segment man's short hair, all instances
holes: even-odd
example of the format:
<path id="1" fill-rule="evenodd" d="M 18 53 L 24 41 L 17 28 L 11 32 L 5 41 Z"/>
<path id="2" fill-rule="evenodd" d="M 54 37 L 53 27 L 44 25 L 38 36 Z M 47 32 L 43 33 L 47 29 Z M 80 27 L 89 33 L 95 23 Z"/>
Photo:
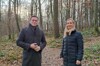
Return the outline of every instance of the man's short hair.
<path id="1" fill-rule="evenodd" d="M 34 15 L 32 17 L 31 15 L 31 19 L 33 17 L 39 18 L 38 17 Z"/>

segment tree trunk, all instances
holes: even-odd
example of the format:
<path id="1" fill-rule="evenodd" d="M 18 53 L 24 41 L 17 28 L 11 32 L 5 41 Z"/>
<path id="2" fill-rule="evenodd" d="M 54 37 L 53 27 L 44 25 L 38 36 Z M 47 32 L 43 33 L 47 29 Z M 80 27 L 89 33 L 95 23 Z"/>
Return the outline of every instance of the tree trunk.
<path id="1" fill-rule="evenodd" d="M 49 30 L 50 19 L 50 15 L 49 17 L 50 14 L 49 11 L 49 7 L 48 5 L 46 10 L 47 18 L 46 29 L 47 33 Z M 49 1 L 48 2 L 49 4 Z"/>
<path id="2" fill-rule="evenodd" d="M 0 1 L 0 23 L 1 21 L 1 0 Z"/>
<path id="3" fill-rule="evenodd" d="M 58 16 L 58 0 L 54 0 L 54 21 L 53 19 L 54 23 L 54 37 L 57 38 L 61 35 L 59 33 L 59 29 Z"/>
<path id="4" fill-rule="evenodd" d="M 93 6 L 94 8 L 93 4 L 93 0 L 91 0 L 91 5 L 92 3 L 90 10 L 90 28 L 93 28 L 94 26 L 93 15 Z"/>
<path id="5" fill-rule="evenodd" d="M 98 26 L 98 0 L 96 0 L 95 3 L 95 9 L 94 7 L 95 13 L 95 30 L 98 36 L 100 33 Z"/>
<path id="6" fill-rule="evenodd" d="M 98 10 L 99 22 L 99 28 L 100 26 L 100 0 L 98 3 Z"/>
<path id="7" fill-rule="evenodd" d="M 31 17 L 33 14 L 33 2 L 34 4 L 33 0 L 31 0 Z"/>
<path id="8" fill-rule="evenodd" d="M 79 7 L 82 5 L 80 5 L 81 1 L 77 1 L 76 3 L 78 7 L 77 8 L 77 14 L 76 19 L 77 17 L 77 21 L 79 24 L 78 23 L 79 28 L 78 26 L 79 30 L 82 30 L 81 26 L 82 28 L 82 24 L 81 19 L 82 21 L 81 10 L 83 8 Z"/>
<path id="9" fill-rule="evenodd" d="M 52 25 L 54 19 L 52 18 L 54 17 L 53 10 L 53 6 L 52 1 L 54 0 L 49 0 L 50 2 L 50 11 L 51 23 L 51 27 L 50 25 L 51 31 L 53 31 L 53 27 L 52 29 L 53 26 Z"/>
<path id="10" fill-rule="evenodd" d="M 64 29 L 63 22 L 62 10 L 62 0 L 61 1 L 61 12 L 60 10 L 61 18 L 61 31 L 62 33 Z"/>
<path id="11" fill-rule="evenodd" d="M 8 11 L 8 20 L 7 24 L 8 28 L 8 39 L 11 39 L 11 25 L 10 27 L 11 23 L 11 0 L 9 0 L 9 4 Z"/>
<path id="12" fill-rule="evenodd" d="M 35 15 L 37 15 L 37 4 L 38 0 L 36 0 L 35 5 L 36 9 L 35 10 Z"/>
<path id="13" fill-rule="evenodd" d="M 76 13 L 74 12 L 76 12 L 75 5 L 75 1 L 73 0 L 73 19 L 76 20 L 75 17 Z"/>
<path id="14" fill-rule="evenodd" d="M 43 22 L 41 9 L 41 0 L 37 0 L 39 1 L 39 9 L 40 21 L 40 26 L 42 30 L 43 28 L 42 22 Z"/>
<path id="15" fill-rule="evenodd" d="M 18 18 L 18 0 L 14 0 L 14 10 L 15 18 L 17 26 L 18 32 L 20 32 L 20 28 Z M 16 9 L 16 7 L 17 7 L 17 8 Z"/>
<path id="16" fill-rule="evenodd" d="M 66 21 L 69 17 L 70 19 L 70 0 L 67 0 L 67 4 L 66 11 Z"/>

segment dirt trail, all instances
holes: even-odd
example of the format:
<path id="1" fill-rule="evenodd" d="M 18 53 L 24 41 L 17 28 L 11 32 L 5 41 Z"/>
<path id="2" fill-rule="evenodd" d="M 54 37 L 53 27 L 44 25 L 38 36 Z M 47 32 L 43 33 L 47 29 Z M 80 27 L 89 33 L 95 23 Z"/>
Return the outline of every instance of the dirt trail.
<path id="1" fill-rule="evenodd" d="M 61 50 L 57 48 L 51 48 L 47 46 L 44 50 L 42 54 L 43 54 L 42 57 L 43 55 L 42 60 L 42 66 L 61 66 L 62 64 L 62 60 L 60 58 L 60 52 Z"/>

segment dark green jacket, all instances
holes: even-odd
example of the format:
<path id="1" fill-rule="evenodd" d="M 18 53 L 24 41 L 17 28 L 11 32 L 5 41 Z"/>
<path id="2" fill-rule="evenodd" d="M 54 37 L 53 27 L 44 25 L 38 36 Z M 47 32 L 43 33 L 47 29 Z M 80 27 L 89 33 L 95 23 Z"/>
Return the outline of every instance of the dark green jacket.
<path id="1" fill-rule="evenodd" d="M 64 38 L 63 39 L 62 47 L 61 54 L 60 56 L 64 59 L 63 63 L 64 61 L 64 66 L 82 66 L 80 65 L 76 65 L 76 60 L 80 60 L 81 61 L 83 57 L 83 38 L 80 32 L 78 32 L 75 30 L 73 31 L 72 31 L 71 35 L 67 36 Z"/>

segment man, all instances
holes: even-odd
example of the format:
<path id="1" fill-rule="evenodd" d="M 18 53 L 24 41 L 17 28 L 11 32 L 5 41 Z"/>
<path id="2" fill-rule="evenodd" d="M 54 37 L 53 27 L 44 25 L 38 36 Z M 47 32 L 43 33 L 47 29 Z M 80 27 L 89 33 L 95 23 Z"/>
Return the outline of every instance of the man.
<path id="1" fill-rule="evenodd" d="M 18 46 L 21 46 L 19 47 L 23 48 L 23 59 L 22 66 L 41 66 L 41 53 L 45 46 L 46 46 L 46 42 L 45 37 L 43 31 L 39 29 L 38 24 L 38 17 L 36 16 L 32 16 L 28 27 L 22 29 L 22 31 L 21 31 L 19 36 L 16 42 Z"/>

